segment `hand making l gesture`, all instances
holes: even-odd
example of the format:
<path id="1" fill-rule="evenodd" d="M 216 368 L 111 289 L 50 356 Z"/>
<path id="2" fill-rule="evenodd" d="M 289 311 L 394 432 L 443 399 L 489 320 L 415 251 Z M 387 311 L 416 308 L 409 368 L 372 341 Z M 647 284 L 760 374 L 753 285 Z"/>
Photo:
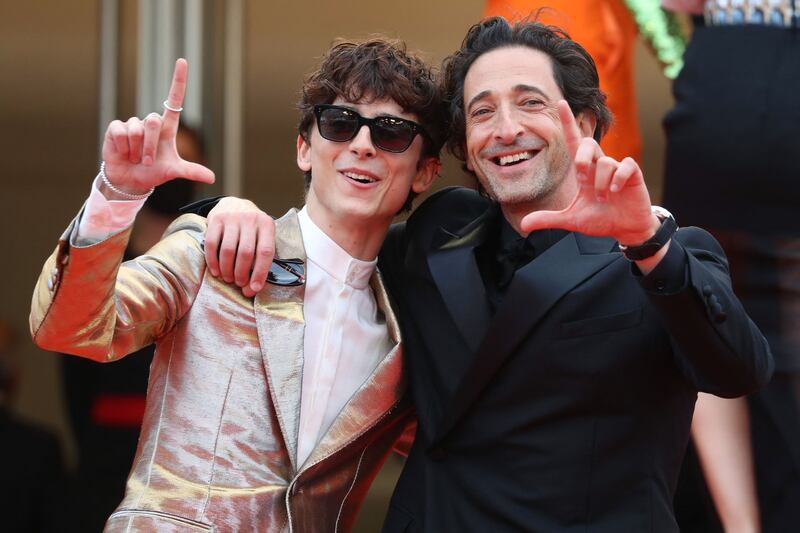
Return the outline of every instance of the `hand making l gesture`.
<path id="1" fill-rule="evenodd" d="M 133 196 L 145 194 L 154 187 L 178 177 L 205 183 L 214 183 L 214 173 L 209 169 L 199 164 L 183 160 L 177 152 L 176 137 L 179 125 L 179 119 L 186 88 L 188 64 L 185 59 L 177 59 L 169 94 L 164 103 L 165 110 L 162 115 L 151 113 L 142 120 L 137 117 L 133 117 L 124 122 L 117 120 L 110 122 L 105 135 L 102 150 L 105 174 L 112 187 L 124 195 Z"/>
<path id="2" fill-rule="evenodd" d="M 590 235 L 614 237 L 620 244 L 631 245 L 640 244 L 653 236 L 661 223 L 651 210 L 651 202 L 641 169 L 632 158 L 627 157 L 620 162 L 605 155 L 597 142 L 593 139 L 582 135 L 567 102 L 562 100 L 557 105 L 568 151 L 574 162 L 574 171 L 578 185 L 578 192 L 570 205 L 562 211 L 535 211 L 525 216 L 521 222 L 521 229 L 526 232 L 546 228 L 559 228 Z"/>

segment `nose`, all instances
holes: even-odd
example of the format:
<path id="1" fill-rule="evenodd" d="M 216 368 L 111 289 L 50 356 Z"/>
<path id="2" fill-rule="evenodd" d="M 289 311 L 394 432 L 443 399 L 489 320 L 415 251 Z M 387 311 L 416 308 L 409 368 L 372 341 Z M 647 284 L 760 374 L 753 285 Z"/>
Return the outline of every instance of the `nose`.
<path id="1" fill-rule="evenodd" d="M 508 106 L 503 106 L 498 111 L 496 115 L 496 121 L 495 138 L 499 141 L 505 144 L 512 144 L 517 137 L 521 136 L 524 132 L 522 124 Z"/>
<path id="2" fill-rule="evenodd" d="M 376 152 L 376 148 L 372 142 L 370 131 L 367 125 L 363 125 L 355 136 L 350 142 L 350 150 L 360 158 L 369 158 L 375 156 Z"/>

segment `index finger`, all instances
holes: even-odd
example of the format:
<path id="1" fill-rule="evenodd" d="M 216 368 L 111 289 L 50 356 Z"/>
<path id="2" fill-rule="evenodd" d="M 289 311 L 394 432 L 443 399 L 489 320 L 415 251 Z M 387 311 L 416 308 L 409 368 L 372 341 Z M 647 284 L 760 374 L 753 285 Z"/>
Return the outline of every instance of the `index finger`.
<path id="1" fill-rule="evenodd" d="M 165 102 L 172 110 L 166 107 L 162 116 L 164 124 L 170 126 L 177 128 L 179 122 L 180 112 L 175 110 L 181 109 L 185 95 L 188 72 L 188 63 L 183 57 L 176 60 L 171 86 L 167 98 Z"/>
<path id="2" fill-rule="evenodd" d="M 567 147 L 573 160 L 583 137 L 568 103 L 564 100 L 560 100 L 557 105 L 560 119 Z"/>

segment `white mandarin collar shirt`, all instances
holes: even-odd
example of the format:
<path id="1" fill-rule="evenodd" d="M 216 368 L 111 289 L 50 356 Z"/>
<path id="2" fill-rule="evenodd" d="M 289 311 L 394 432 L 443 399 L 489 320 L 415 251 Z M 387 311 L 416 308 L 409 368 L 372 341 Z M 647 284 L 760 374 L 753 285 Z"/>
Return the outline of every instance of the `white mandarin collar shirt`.
<path id="1" fill-rule="evenodd" d="M 365 261 L 353 258 L 324 232 L 311 220 L 306 207 L 302 207 L 298 214 L 304 245 L 308 259 L 326 272 L 329 276 L 342 283 L 349 285 L 355 289 L 364 289 L 368 287 L 369 280 L 376 268 L 377 258 L 370 261 Z"/>
<path id="2" fill-rule="evenodd" d="M 385 323 L 369 285 L 369 279 L 375 271 L 377 260 L 364 261 L 351 257 L 313 222 L 305 207 L 298 214 L 308 264 L 304 304 L 305 323 L 303 380 L 298 445 L 298 464 L 303 463 L 350 398 L 367 379 L 392 348 Z"/>
<path id="3" fill-rule="evenodd" d="M 377 260 L 364 261 L 351 257 L 314 223 L 304 207 L 298 214 L 307 260 L 304 306 L 305 327 L 304 336 L 304 357 L 298 449 L 298 466 L 303 464 L 344 406 L 393 347 L 384 319 L 377 306 L 369 281 L 376 268 Z M 131 225 L 144 201 L 110 201 L 93 185 L 77 230 L 77 238 L 86 245 L 101 241 Z"/>

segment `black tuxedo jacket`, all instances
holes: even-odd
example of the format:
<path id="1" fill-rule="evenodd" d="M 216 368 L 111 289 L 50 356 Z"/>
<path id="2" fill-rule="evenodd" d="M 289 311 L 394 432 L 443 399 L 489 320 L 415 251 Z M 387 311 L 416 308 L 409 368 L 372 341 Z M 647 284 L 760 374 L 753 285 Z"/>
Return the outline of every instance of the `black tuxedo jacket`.
<path id="1" fill-rule="evenodd" d="M 668 254 L 678 266 L 678 290 L 670 291 L 676 272 L 636 276 L 634 267 L 620 255 L 614 240 L 570 233 L 517 272 L 501 306 L 492 317 L 473 250 L 488 238 L 499 214 L 497 206 L 467 189 L 444 189 L 425 202 L 406 223 L 392 228 L 378 263 L 397 305 L 406 348 L 411 390 L 419 416 L 418 434 L 391 502 L 384 532 L 448 532 L 559 531 L 604 532 L 677 531 L 671 499 L 687 441 L 697 390 L 731 397 L 752 391 L 768 380 L 773 366 L 767 343 L 732 294 L 724 252 L 709 234 L 694 227 L 678 230 Z"/>

